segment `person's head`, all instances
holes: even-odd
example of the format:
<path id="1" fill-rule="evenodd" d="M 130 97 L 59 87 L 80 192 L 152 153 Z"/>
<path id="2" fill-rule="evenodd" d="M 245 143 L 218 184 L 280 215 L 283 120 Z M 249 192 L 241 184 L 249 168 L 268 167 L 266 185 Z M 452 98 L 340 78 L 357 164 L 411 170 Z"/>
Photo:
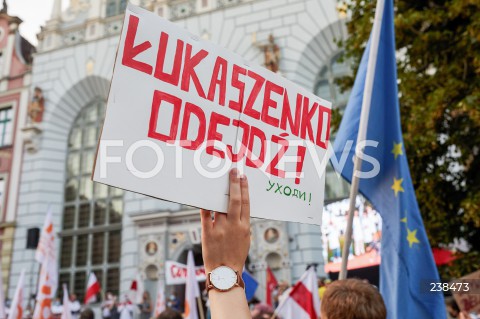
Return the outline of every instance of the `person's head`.
<path id="1" fill-rule="evenodd" d="M 447 311 L 449 315 L 455 318 L 459 315 L 460 311 L 460 310 L 454 298 L 452 297 L 446 297 L 445 299 L 445 303 Z"/>
<path id="2" fill-rule="evenodd" d="M 337 281 L 330 284 L 323 295 L 321 307 L 321 319 L 334 319 L 338 318 L 347 319 L 385 319 L 387 314 L 384 302 L 378 290 L 369 284 L 357 279 L 346 279 Z"/>
<path id="3" fill-rule="evenodd" d="M 77 297 L 75 293 L 71 293 L 73 294 L 70 294 L 70 301 L 72 301 L 72 302 L 78 299 L 77 298 Z"/>
<path id="4" fill-rule="evenodd" d="M 325 286 L 325 279 L 327 278 L 322 277 L 320 278 L 318 278 L 317 283 L 317 284 L 319 288 Z"/>
<path id="5" fill-rule="evenodd" d="M 80 319 L 94 319 L 94 312 L 89 308 L 85 308 L 80 314 Z"/>
<path id="6" fill-rule="evenodd" d="M 161 313 L 160 314 L 156 319 L 181 319 L 183 318 L 181 314 L 181 313 L 178 312 L 170 308 L 167 308 L 166 310 Z"/>
<path id="7" fill-rule="evenodd" d="M 261 301 L 255 296 L 249 301 L 249 305 L 250 304 L 254 306 L 257 304 L 259 304 Z"/>
<path id="8" fill-rule="evenodd" d="M 270 306 L 266 304 L 262 303 L 257 303 L 251 312 L 252 319 L 270 319 L 274 312 L 273 308 Z"/>
<path id="9" fill-rule="evenodd" d="M 278 286 L 279 295 L 280 294 L 282 293 L 289 288 L 289 284 L 285 281 L 281 281 Z"/>
<path id="10" fill-rule="evenodd" d="M 143 300 L 150 300 L 150 295 L 148 291 L 144 291 L 143 296 Z"/>

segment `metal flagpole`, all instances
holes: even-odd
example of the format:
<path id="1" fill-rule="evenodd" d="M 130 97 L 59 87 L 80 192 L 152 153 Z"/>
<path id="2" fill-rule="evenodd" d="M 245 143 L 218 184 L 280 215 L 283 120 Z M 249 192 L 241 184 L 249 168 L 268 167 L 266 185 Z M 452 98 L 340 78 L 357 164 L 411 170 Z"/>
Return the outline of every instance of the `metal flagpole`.
<path id="1" fill-rule="evenodd" d="M 346 279 L 347 275 L 347 265 L 352 236 L 352 227 L 356 200 L 359 184 L 359 177 L 356 172 L 361 170 L 362 159 L 359 155 L 364 150 L 358 146 L 365 142 L 368 125 L 368 121 L 370 110 L 373 84 L 377 57 L 380 35 L 381 26 L 382 22 L 385 0 L 377 0 L 375 16 L 372 33 L 367 69 L 362 105 L 359 128 L 355 153 L 354 165 L 351 188 L 350 191 L 350 201 L 347 226 L 342 254 L 342 263 L 339 278 L 341 280 Z"/>
<path id="2" fill-rule="evenodd" d="M 205 316 L 203 306 L 202 300 L 200 296 L 196 298 L 197 302 L 198 312 L 199 310 L 200 319 L 205 319 Z"/>

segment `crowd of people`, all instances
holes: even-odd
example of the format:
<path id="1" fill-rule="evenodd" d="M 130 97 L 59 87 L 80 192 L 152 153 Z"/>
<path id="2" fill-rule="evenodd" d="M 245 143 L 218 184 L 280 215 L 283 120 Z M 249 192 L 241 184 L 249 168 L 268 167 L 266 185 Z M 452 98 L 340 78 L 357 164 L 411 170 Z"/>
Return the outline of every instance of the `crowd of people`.
<path id="1" fill-rule="evenodd" d="M 250 223 L 248 185 L 246 178 L 238 176 L 234 170 L 230 175 L 230 200 L 227 215 L 201 210 L 202 228 L 202 252 L 205 268 L 207 273 L 227 265 L 233 269 L 243 269 L 249 250 Z M 318 299 L 321 305 L 316 317 L 323 319 L 386 319 L 387 311 L 385 304 L 377 288 L 364 280 L 356 279 L 349 279 L 332 282 L 322 277 L 318 282 Z M 244 290 L 237 284 L 228 289 L 207 289 L 206 293 L 209 305 L 207 319 L 265 319 L 269 318 L 286 319 L 294 319 L 276 317 L 275 308 L 282 304 L 284 298 L 290 295 L 289 290 L 295 291 L 287 282 L 280 282 L 273 294 L 273 306 L 267 305 L 256 299 L 247 302 Z M 141 302 L 133 303 L 127 294 L 120 301 L 111 293 L 107 293 L 101 305 L 101 318 L 106 319 L 151 319 L 154 315 L 154 308 L 149 293 L 145 291 Z M 361 216 L 356 210 L 354 223 L 363 230 L 360 244 L 368 244 L 379 231 L 381 225 L 376 224 L 376 213 L 366 204 Z M 70 294 L 68 305 L 72 319 L 95 319 L 95 313 L 87 306 L 82 307 L 75 294 Z M 173 292 L 166 303 L 167 308 L 154 319 L 176 319 L 187 318 L 180 311 L 180 302 Z M 450 318 L 465 319 L 473 319 L 469 315 L 461 312 L 451 298 L 446 305 Z M 58 318 L 65 308 L 57 299 L 52 308 L 54 315 Z M 371 227 L 372 237 L 365 236 L 364 229 Z M 339 216 L 334 215 L 329 217 L 331 222 Z M 357 248 L 355 252 L 361 254 L 363 249 Z M 368 227 L 362 226 L 369 223 Z"/>
<path id="2" fill-rule="evenodd" d="M 354 213 L 352 232 L 352 236 L 353 244 L 350 249 L 350 257 L 359 256 L 371 251 L 379 252 L 382 227 L 382 221 L 379 213 L 373 209 L 371 205 L 358 196 Z M 341 201 L 337 202 L 325 206 L 323 215 L 322 228 L 322 237 L 324 249 L 324 260 L 328 260 L 331 262 L 341 262 L 341 251 L 345 237 L 347 225 L 348 215 L 349 199 Z"/>
<path id="3" fill-rule="evenodd" d="M 145 291 L 143 294 L 142 302 L 137 304 L 133 303 L 128 295 L 123 296 L 122 300 L 119 300 L 113 293 L 109 292 L 106 293 L 103 301 L 100 306 L 101 310 L 101 317 L 104 319 L 131 319 L 135 318 L 142 319 L 151 319 L 153 311 L 152 304 L 149 292 Z M 86 305 L 82 305 L 75 294 L 70 294 L 68 306 L 72 319 L 94 319 L 94 312 Z M 52 309 L 53 319 L 60 319 L 65 306 L 61 303 L 59 297 L 52 303 Z"/>
<path id="4" fill-rule="evenodd" d="M 325 309 L 321 318 L 368 318 L 375 319 L 386 318 L 386 310 L 380 295 L 375 286 L 371 285 L 365 280 L 353 279 L 333 282 L 327 278 L 319 278 L 318 283 L 318 296 L 324 305 L 321 309 Z M 101 319 L 184 319 L 184 315 L 181 310 L 180 301 L 173 290 L 168 299 L 166 309 L 156 317 L 153 316 L 153 308 L 149 293 L 145 291 L 143 295 L 143 302 L 134 306 L 128 296 L 124 296 L 124 300 L 120 302 L 112 293 L 107 293 L 104 300 L 101 304 Z M 291 319 L 287 318 L 274 317 L 275 309 L 288 294 L 292 287 L 287 282 L 281 281 L 273 293 L 274 305 L 270 306 L 254 297 L 249 303 L 251 319 Z M 69 307 L 72 319 L 96 319 L 94 311 L 90 308 L 82 305 L 75 294 L 70 294 L 68 307 Z M 453 297 L 447 297 L 445 303 L 448 319 L 473 319 L 477 318 L 460 310 Z M 53 318 L 60 318 L 63 307 L 58 297 L 52 305 Z M 207 312 L 207 319 L 211 318 L 210 313 Z"/>

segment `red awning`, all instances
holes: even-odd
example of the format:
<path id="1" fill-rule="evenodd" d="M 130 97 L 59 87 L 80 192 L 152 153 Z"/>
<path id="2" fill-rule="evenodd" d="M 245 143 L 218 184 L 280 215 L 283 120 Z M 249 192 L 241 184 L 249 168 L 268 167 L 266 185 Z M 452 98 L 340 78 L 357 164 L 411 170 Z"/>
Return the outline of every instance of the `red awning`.
<path id="1" fill-rule="evenodd" d="M 380 255 L 373 251 L 368 253 L 367 253 L 349 260 L 347 268 L 349 270 L 370 267 L 375 266 L 380 264 Z M 452 251 L 445 249 L 437 248 L 433 248 L 432 250 L 435 262 L 437 266 L 448 264 L 456 259 Z M 339 272 L 341 267 L 341 262 L 336 263 L 330 262 L 325 265 L 325 273 L 334 272 Z"/>
<path id="2" fill-rule="evenodd" d="M 353 258 L 348 261 L 347 269 L 349 270 L 369 267 L 379 265 L 380 263 L 380 254 L 374 251 Z M 341 267 L 341 262 L 335 263 L 331 262 L 325 265 L 325 273 L 334 272 L 339 272 Z"/>

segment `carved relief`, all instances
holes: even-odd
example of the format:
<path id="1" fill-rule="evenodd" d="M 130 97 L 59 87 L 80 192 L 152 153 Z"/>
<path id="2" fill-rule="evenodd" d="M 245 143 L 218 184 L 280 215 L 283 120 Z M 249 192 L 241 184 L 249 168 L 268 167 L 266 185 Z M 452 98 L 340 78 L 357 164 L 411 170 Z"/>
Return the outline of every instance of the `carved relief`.
<path id="1" fill-rule="evenodd" d="M 105 26 L 106 33 L 110 35 L 120 33 L 120 32 L 122 28 L 122 20 L 116 20 L 118 21 L 114 21 L 106 23 Z"/>
<path id="2" fill-rule="evenodd" d="M 171 13 L 171 18 L 173 19 L 177 19 L 184 18 L 191 15 L 195 13 L 195 2 L 190 0 L 188 1 L 177 1 L 173 3 L 172 4 L 170 9 Z"/>
<path id="3" fill-rule="evenodd" d="M 279 231 L 275 228 L 273 227 L 269 227 L 264 233 L 264 238 L 266 242 L 271 244 L 275 243 L 278 239 L 280 235 Z"/>
<path id="4" fill-rule="evenodd" d="M 158 246 L 156 242 L 155 241 L 151 241 L 147 243 L 145 247 L 145 251 L 149 256 L 153 256 L 157 253 L 158 249 Z"/>
<path id="5" fill-rule="evenodd" d="M 78 30 L 69 33 L 65 35 L 63 39 L 65 44 L 70 45 L 72 45 L 83 41 L 84 37 L 84 30 Z"/>
<path id="6" fill-rule="evenodd" d="M 169 252 L 171 253 L 173 252 L 187 240 L 187 237 L 185 232 L 177 232 L 175 233 L 171 233 L 169 237 Z"/>
<path id="7" fill-rule="evenodd" d="M 277 221 L 252 220 L 251 233 L 252 233 L 251 237 L 253 240 L 251 241 L 250 258 L 251 258 L 250 269 L 253 272 L 261 271 L 265 270 L 268 266 L 272 269 L 286 269 L 290 266 L 288 249 L 289 243 L 289 238 L 286 230 L 285 223 Z"/>

